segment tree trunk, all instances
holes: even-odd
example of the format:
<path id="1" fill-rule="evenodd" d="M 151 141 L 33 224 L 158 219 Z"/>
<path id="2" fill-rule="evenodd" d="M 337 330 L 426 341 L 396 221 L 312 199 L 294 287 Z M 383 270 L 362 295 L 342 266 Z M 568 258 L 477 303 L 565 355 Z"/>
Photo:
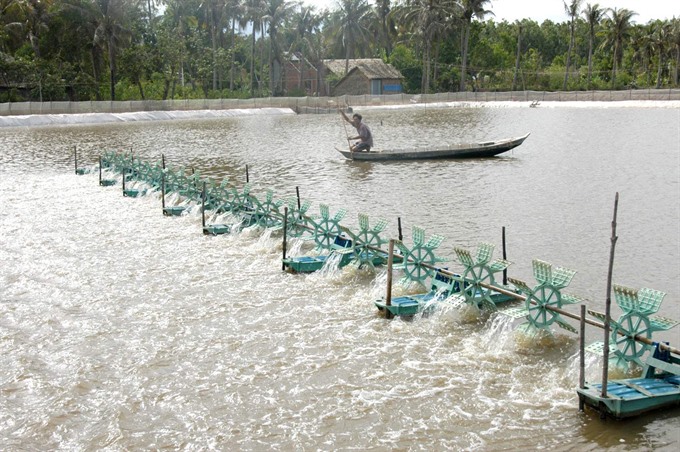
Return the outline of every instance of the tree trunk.
<path id="1" fill-rule="evenodd" d="M 565 75 L 563 87 L 563 91 L 567 90 L 569 74 L 569 71 L 571 63 L 571 56 L 574 44 L 574 21 L 573 17 L 570 26 L 570 41 L 568 50 L 566 66 L 565 71 Z"/>
<path id="2" fill-rule="evenodd" d="M 663 62 L 663 54 L 664 53 L 660 52 L 659 57 L 658 69 L 657 70 L 656 89 L 662 88 L 661 87 L 662 78 Z"/>
<path id="3" fill-rule="evenodd" d="M 108 47 L 110 75 L 110 90 L 111 100 L 115 102 L 115 87 L 116 79 L 115 81 L 116 73 L 116 65 L 114 47 L 110 39 Z"/>
<path id="4" fill-rule="evenodd" d="M 231 55 L 230 78 L 230 83 L 229 88 L 232 92 L 234 88 L 234 80 L 235 58 L 235 23 L 236 19 L 232 17 L 231 38 Z"/>
<path id="5" fill-rule="evenodd" d="M 592 57 L 593 47 L 594 35 L 594 31 L 593 27 L 591 27 L 589 39 L 589 43 L 588 64 L 588 90 L 592 89 L 591 88 L 592 70 Z"/>
<path id="6" fill-rule="evenodd" d="M 517 76 L 519 71 L 520 64 L 521 46 L 521 37 L 522 29 L 521 24 L 518 28 L 517 48 L 516 55 L 516 60 L 512 86 L 512 91 L 515 91 L 516 87 L 517 80 Z"/>
<path id="7" fill-rule="evenodd" d="M 466 22 L 464 28 L 463 47 L 461 67 L 460 82 L 460 91 L 466 91 L 466 81 L 467 63 L 467 59 L 469 40 L 469 35 L 471 26 L 470 22 Z"/>

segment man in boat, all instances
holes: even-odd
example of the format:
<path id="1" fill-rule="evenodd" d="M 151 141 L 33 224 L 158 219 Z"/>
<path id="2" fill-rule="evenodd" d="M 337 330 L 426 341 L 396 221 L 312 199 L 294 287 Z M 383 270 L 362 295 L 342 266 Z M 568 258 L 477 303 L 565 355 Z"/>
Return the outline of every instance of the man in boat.
<path id="1" fill-rule="evenodd" d="M 348 137 L 348 140 L 361 140 L 350 147 L 352 152 L 364 151 L 368 152 L 373 145 L 373 140 L 371 130 L 366 124 L 362 122 L 362 116 L 357 113 L 353 114 L 351 121 L 342 109 L 340 112 L 345 120 L 355 127 L 358 133 L 358 135 L 354 137 Z"/>

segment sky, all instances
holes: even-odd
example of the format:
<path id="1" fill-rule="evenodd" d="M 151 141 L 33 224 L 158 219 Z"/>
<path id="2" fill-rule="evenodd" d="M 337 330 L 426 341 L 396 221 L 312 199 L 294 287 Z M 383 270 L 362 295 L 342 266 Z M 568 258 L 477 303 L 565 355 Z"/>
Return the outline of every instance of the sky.
<path id="1" fill-rule="evenodd" d="M 491 9 L 496 16 L 491 16 L 497 23 L 504 19 L 510 22 L 525 18 L 530 18 L 540 23 L 547 19 L 556 22 L 566 22 L 568 18 L 564 11 L 564 0 L 491 0 Z M 661 19 L 670 19 L 674 17 L 680 17 L 680 0 L 583 0 L 581 5 L 592 4 L 599 4 L 601 8 L 625 8 L 638 13 L 633 18 L 633 22 L 639 24 L 647 24 L 650 20 Z M 337 2 L 336 0 L 303 0 L 304 4 L 316 6 L 318 10 L 324 8 L 334 9 Z M 375 1 L 369 0 L 373 5 Z"/>

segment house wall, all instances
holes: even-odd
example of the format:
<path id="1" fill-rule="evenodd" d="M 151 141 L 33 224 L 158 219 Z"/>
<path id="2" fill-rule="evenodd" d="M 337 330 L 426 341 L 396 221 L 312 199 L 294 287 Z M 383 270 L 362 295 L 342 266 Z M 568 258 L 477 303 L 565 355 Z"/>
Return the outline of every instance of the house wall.
<path id="1" fill-rule="evenodd" d="M 371 91 L 370 86 L 370 81 L 364 74 L 359 71 L 355 71 L 347 75 L 334 89 L 332 94 L 335 96 L 350 95 L 359 95 L 370 94 Z"/>
<path id="2" fill-rule="evenodd" d="M 287 60 L 284 65 L 284 70 L 282 78 L 282 86 L 285 94 L 289 93 L 294 90 L 298 90 L 299 87 L 303 90 L 307 96 L 311 96 L 320 95 L 324 96 L 329 94 L 325 92 L 323 81 L 323 74 L 319 74 L 321 77 L 321 86 L 322 92 L 318 93 L 317 82 L 317 71 L 308 64 L 303 64 L 303 73 L 302 86 L 300 87 L 300 82 L 299 78 L 300 74 L 300 69 L 299 62 L 292 62 Z"/>
<path id="3" fill-rule="evenodd" d="M 338 84 L 333 91 L 332 95 L 336 96 L 349 95 L 382 94 L 398 94 L 402 92 L 402 85 L 400 79 L 379 79 L 381 83 L 381 92 L 377 93 L 371 93 L 371 80 L 366 77 L 361 71 L 356 71 L 350 74 Z"/>

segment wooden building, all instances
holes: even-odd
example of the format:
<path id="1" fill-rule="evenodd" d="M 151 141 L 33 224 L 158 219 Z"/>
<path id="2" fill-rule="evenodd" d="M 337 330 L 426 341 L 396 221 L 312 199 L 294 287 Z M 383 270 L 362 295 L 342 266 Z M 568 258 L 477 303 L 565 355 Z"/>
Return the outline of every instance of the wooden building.
<path id="1" fill-rule="evenodd" d="M 379 59 L 352 59 L 347 63 L 345 59 L 332 59 L 322 60 L 318 67 L 298 53 L 292 53 L 285 59 L 282 85 L 285 96 L 294 93 L 311 96 L 371 95 L 390 94 L 401 93 L 403 76 L 397 69 Z M 345 69 L 348 65 L 348 73 L 345 76 Z"/>
<path id="2" fill-rule="evenodd" d="M 398 70 L 380 59 L 355 59 L 349 61 L 349 71 L 339 81 L 334 87 L 329 87 L 331 91 L 330 95 L 334 96 L 349 95 L 366 95 L 396 94 L 402 92 L 402 83 L 403 77 Z M 343 59 L 336 60 L 324 60 L 324 65 L 328 73 L 339 74 L 344 74 L 347 62 Z"/>

